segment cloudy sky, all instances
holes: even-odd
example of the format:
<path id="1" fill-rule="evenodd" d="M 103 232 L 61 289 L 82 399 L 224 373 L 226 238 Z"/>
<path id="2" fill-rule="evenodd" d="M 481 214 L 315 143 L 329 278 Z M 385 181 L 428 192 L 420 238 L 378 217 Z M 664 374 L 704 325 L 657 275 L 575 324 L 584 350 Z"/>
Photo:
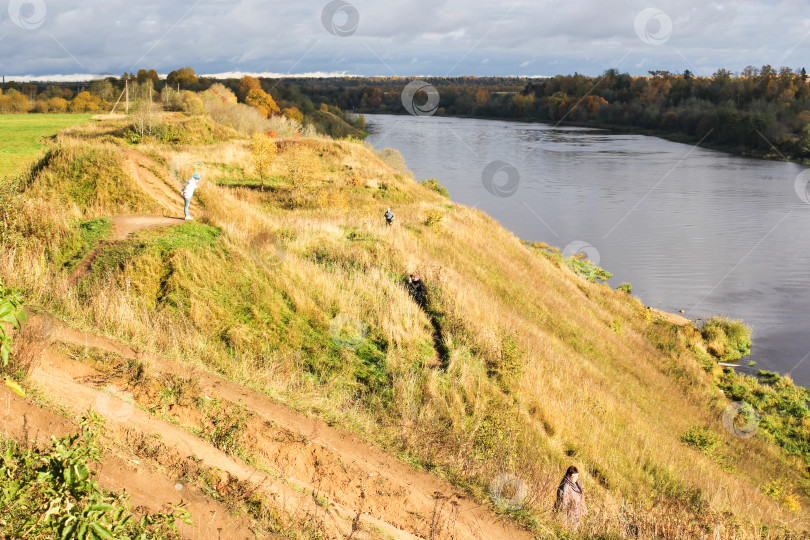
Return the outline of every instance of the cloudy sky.
<path id="1" fill-rule="evenodd" d="M 752 1 L 552 0 L 324 0 L 81 0 L 0 0 L 0 74 L 10 78 L 83 74 L 100 75 L 154 69 L 162 74 L 187 65 L 204 74 L 251 72 L 285 74 L 317 73 L 396 76 L 435 75 L 547 75 L 574 73 L 597 75 L 612 67 L 636 75 L 658 68 L 707 75 L 722 67 L 737 72 L 751 64 L 810 68 L 810 2 L 799 0 Z"/>

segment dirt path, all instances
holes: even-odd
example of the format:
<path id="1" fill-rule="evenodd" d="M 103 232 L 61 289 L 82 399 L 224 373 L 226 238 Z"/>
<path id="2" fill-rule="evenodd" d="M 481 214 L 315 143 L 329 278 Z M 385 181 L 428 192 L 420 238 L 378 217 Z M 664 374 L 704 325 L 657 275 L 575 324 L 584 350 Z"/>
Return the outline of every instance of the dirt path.
<path id="1" fill-rule="evenodd" d="M 100 464 L 93 467 L 98 473 L 96 478 L 102 488 L 117 492 L 124 490 L 130 495 L 130 503 L 133 508 L 143 508 L 153 513 L 167 510 L 167 505 L 185 502 L 187 510 L 192 512 L 195 527 L 178 522 L 178 530 L 184 538 L 228 539 L 255 538 L 247 523 L 232 516 L 225 506 L 210 499 L 195 486 L 187 485 L 178 486 L 177 482 L 150 469 L 147 463 L 133 455 L 122 452 L 118 455 L 106 452 Z M 50 436 L 60 437 L 78 431 L 78 426 L 63 416 L 29 402 L 14 393 L 4 385 L 0 385 L 0 433 L 9 438 L 44 445 L 50 444 Z"/>
<path id="2" fill-rule="evenodd" d="M 125 149 L 124 153 L 125 161 L 125 169 L 144 191 L 148 194 L 166 211 L 165 215 L 181 217 L 184 203 L 180 190 L 181 186 L 175 186 L 162 166 L 144 154 L 132 149 Z M 193 201 L 190 210 L 196 211 L 196 206 Z"/>
<path id="3" fill-rule="evenodd" d="M 117 216 L 110 218 L 112 222 L 112 231 L 109 239 L 102 242 L 79 263 L 68 278 L 70 286 L 74 286 L 86 275 L 90 272 L 93 263 L 101 252 L 114 243 L 122 240 L 131 234 L 141 230 L 158 227 L 175 226 L 185 222 L 182 218 L 156 216 L 132 215 L 130 216 Z"/>
<path id="4" fill-rule="evenodd" d="M 147 436 L 159 434 L 169 453 L 179 456 L 194 455 L 205 464 L 218 468 L 243 481 L 250 481 L 281 504 L 286 512 L 318 516 L 331 537 L 344 538 L 351 534 L 353 519 L 359 515 L 365 530 L 379 530 L 389 537 L 406 539 L 425 538 L 466 540 L 510 538 L 527 540 L 534 537 L 429 473 L 419 471 L 347 431 L 330 426 L 318 419 L 308 417 L 253 391 L 198 368 L 155 355 L 140 352 L 112 339 L 65 327 L 56 327 L 53 340 L 82 348 L 94 348 L 143 363 L 149 373 L 157 377 L 172 375 L 196 381 L 205 396 L 244 407 L 258 419 L 245 427 L 252 455 L 260 456 L 274 474 L 258 470 L 223 452 L 175 424 L 155 417 L 140 408 L 134 408 L 126 421 L 127 428 Z M 127 404 L 84 381 L 92 379 L 88 366 L 49 350 L 42 365 L 33 371 L 31 378 L 42 391 L 78 414 L 102 400 L 114 411 Z M 127 389 L 141 406 L 150 399 L 134 386 Z M 192 410 L 176 411 L 180 418 L 194 414 Z M 316 504 L 313 493 L 329 503 L 324 506 Z"/>
<path id="5" fill-rule="evenodd" d="M 126 170 L 139 186 L 165 210 L 164 216 L 135 215 L 110 217 L 113 224 L 111 237 L 98 246 L 80 262 L 68 278 L 69 286 L 74 286 L 86 275 L 90 272 L 93 263 L 101 252 L 113 243 L 125 239 L 128 235 L 141 230 L 152 228 L 178 225 L 184 222 L 183 217 L 184 200 L 179 192 L 179 186 L 174 186 L 159 164 L 142 153 L 132 149 L 125 149 L 124 154 L 124 165 Z M 190 212 L 199 210 L 196 203 L 192 202 Z"/>

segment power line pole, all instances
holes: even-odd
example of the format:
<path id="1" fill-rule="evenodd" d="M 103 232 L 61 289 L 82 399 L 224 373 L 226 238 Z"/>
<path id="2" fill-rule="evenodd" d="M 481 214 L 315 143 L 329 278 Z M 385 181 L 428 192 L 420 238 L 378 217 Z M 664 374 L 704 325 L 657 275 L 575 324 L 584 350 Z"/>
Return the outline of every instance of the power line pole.
<path id="1" fill-rule="evenodd" d="M 128 82 L 128 78 L 125 82 L 126 103 L 126 112 L 128 115 L 129 111 L 129 99 Z"/>

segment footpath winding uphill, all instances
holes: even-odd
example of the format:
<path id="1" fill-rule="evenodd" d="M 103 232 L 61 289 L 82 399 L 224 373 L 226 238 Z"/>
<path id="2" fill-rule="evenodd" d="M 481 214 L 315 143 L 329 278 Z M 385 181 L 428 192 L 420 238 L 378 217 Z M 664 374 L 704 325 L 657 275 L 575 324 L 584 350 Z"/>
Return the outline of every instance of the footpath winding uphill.
<path id="1" fill-rule="evenodd" d="M 39 353 L 29 379 L 49 405 L 44 409 L 0 386 L 0 431 L 8 437 L 41 442 L 77 430 L 77 425 L 54 411 L 61 409 L 77 416 L 92 408 L 106 418 L 105 457 L 97 469 L 102 487 L 130 492 L 133 504 L 156 512 L 183 500 L 194 517 L 195 526 L 180 525 L 183 538 L 255 538 L 250 519 L 236 516 L 221 503 L 213 500 L 191 481 L 203 470 L 213 472 L 217 489 L 238 486 L 241 493 L 262 495 L 295 522 L 315 522 L 329 538 L 460 539 L 531 539 L 530 534 L 433 475 L 415 469 L 347 431 L 298 412 L 202 368 L 135 349 L 114 339 L 60 325 L 45 315 L 31 315 L 28 338 Z M 200 427 L 208 420 L 201 413 L 199 402 L 214 402 L 216 410 L 241 410 L 244 449 L 250 460 L 209 438 L 201 436 Z M 104 248 L 136 231 L 179 224 L 180 218 L 153 216 L 114 216 L 112 238 L 87 257 L 70 278 L 75 284 L 89 271 L 95 258 Z M 135 151 L 127 151 L 128 170 L 149 195 L 170 211 L 173 188 L 153 172 L 157 165 Z M 163 381 L 178 382 L 193 393 L 193 399 L 175 400 L 167 410 L 159 407 Z"/>

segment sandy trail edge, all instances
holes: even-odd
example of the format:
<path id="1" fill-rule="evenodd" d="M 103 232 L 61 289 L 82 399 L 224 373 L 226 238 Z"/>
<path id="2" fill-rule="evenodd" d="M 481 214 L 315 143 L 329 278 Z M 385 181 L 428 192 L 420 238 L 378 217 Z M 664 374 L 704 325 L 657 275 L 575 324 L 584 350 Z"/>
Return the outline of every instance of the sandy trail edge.
<path id="1" fill-rule="evenodd" d="M 332 501 L 327 508 L 320 507 L 310 495 L 287 485 L 283 480 L 271 476 L 218 449 L 208 442 L 171 423 L 153 416 L 148 412 L 133 406 L 114 394 L 74 381 L 73 362 L 48 349 L 44 355 L 42 364 L 31 372 L 31 381 L 51 398 L 78 415 L 89 408 L 94 408 L 107 419 L 106 427 L 116 440 L 126 438 L 125 430 L 133 430 L 148 437 L 157 437 L 179 460 L 191 455 L 205 465 L 224 472 L 234 478 L 252 483 L 258 490 L 276 502 L 285 513 L 300 517 L 315 516 L 319 518 L 328 535 L 333 538 L 344 538 L 351 534 L 351 522 L 355 512 Z M 395 539 L 412 540 L 418 538 L 379 519 L 364 514 L 361 521 Z M 226 537 L 232 538 L 231 531 L 226 531 Z"/>
<path id="2" fill-rule="evenodd" d="M 130 495 L 130 503 L 133 508 L 142 507 L 153 513 L 166 510 L 167 505 L 184 502 L 192 513 L 195 527 L 178 522 L 178 530 L 184 539 L 255 538 L 247 524 L 232 516 L 225 506 L 210 499 L 194 486 L 183 486 L 182 490 L 177 490 L 172 479 L 154 472 L 141 460 L 122 452 L 117 455 L 106 451 L 100 463 L 91 467 L 98 473 L 96 479 L 101 487 L 107 490 L 117 492 L 124 490 Z M 61 437 L 78 431 L 78 425 L 48 409 L 42 408 L 16 395 L 4 385 L 0 385 L 0 432 L 7 438 L 44 445 L 49 444 L 51 436 Z"/>
<path id="3" fill-rule="evenodd" d="M 178 374 L 196 380 L 203 392 L 244 406 L 259 417 L 302 437 L 333 455 L 338 460 L 358 469 L 364 478 L 375 477 L 386 483 L 386 490 L 402 493 L 402 508 L 391 508 L 392 515 L 363 513 L 364 522 L 373 523 L 396 538 L 430 537 L 429 523 L 435 506 L 435 495 L 440 494 L 457 505 L 457 517 L 453 525 L 452 537 L 459 540 L 510 538 L 518 540 L 535 538 L 531 534 L 510 521 L 495 515 L 487 506 L 483 506 L 449 484 L 424 471 L 419 471 L 345 430 L 331 426 L 316 418 L 311 418 L 276 402 L 265 396 L 199 368 L 156 355 L 138 351 L 116 340 L 63 326 L 54 327 L 53 340 L 81 347 L 92 347 L 115 353 L 123 358 L 136 359 L 145 362 L 150 372 Z M 80 390 L 73 382 L 60 377 L 53 371 L 59 362 L 55 359 L 52 366 L 35 374 L 35 379 L 47 386 L 56 385 L 52 392 L 58 391 L 67 399 Z M 312 470 L 312 475 L 304 474 L 304 478 L 290 479 L 294 484 L 307 486 L 307 478 L 313 478 L 318 471 Z M 366 491 L 367 498 L 376 496 L 372 491 Z M 87 394 L 84 399 L 96 399 L 93 395 Z M 93 404 L 81 403 L 85 408 Z"/>

